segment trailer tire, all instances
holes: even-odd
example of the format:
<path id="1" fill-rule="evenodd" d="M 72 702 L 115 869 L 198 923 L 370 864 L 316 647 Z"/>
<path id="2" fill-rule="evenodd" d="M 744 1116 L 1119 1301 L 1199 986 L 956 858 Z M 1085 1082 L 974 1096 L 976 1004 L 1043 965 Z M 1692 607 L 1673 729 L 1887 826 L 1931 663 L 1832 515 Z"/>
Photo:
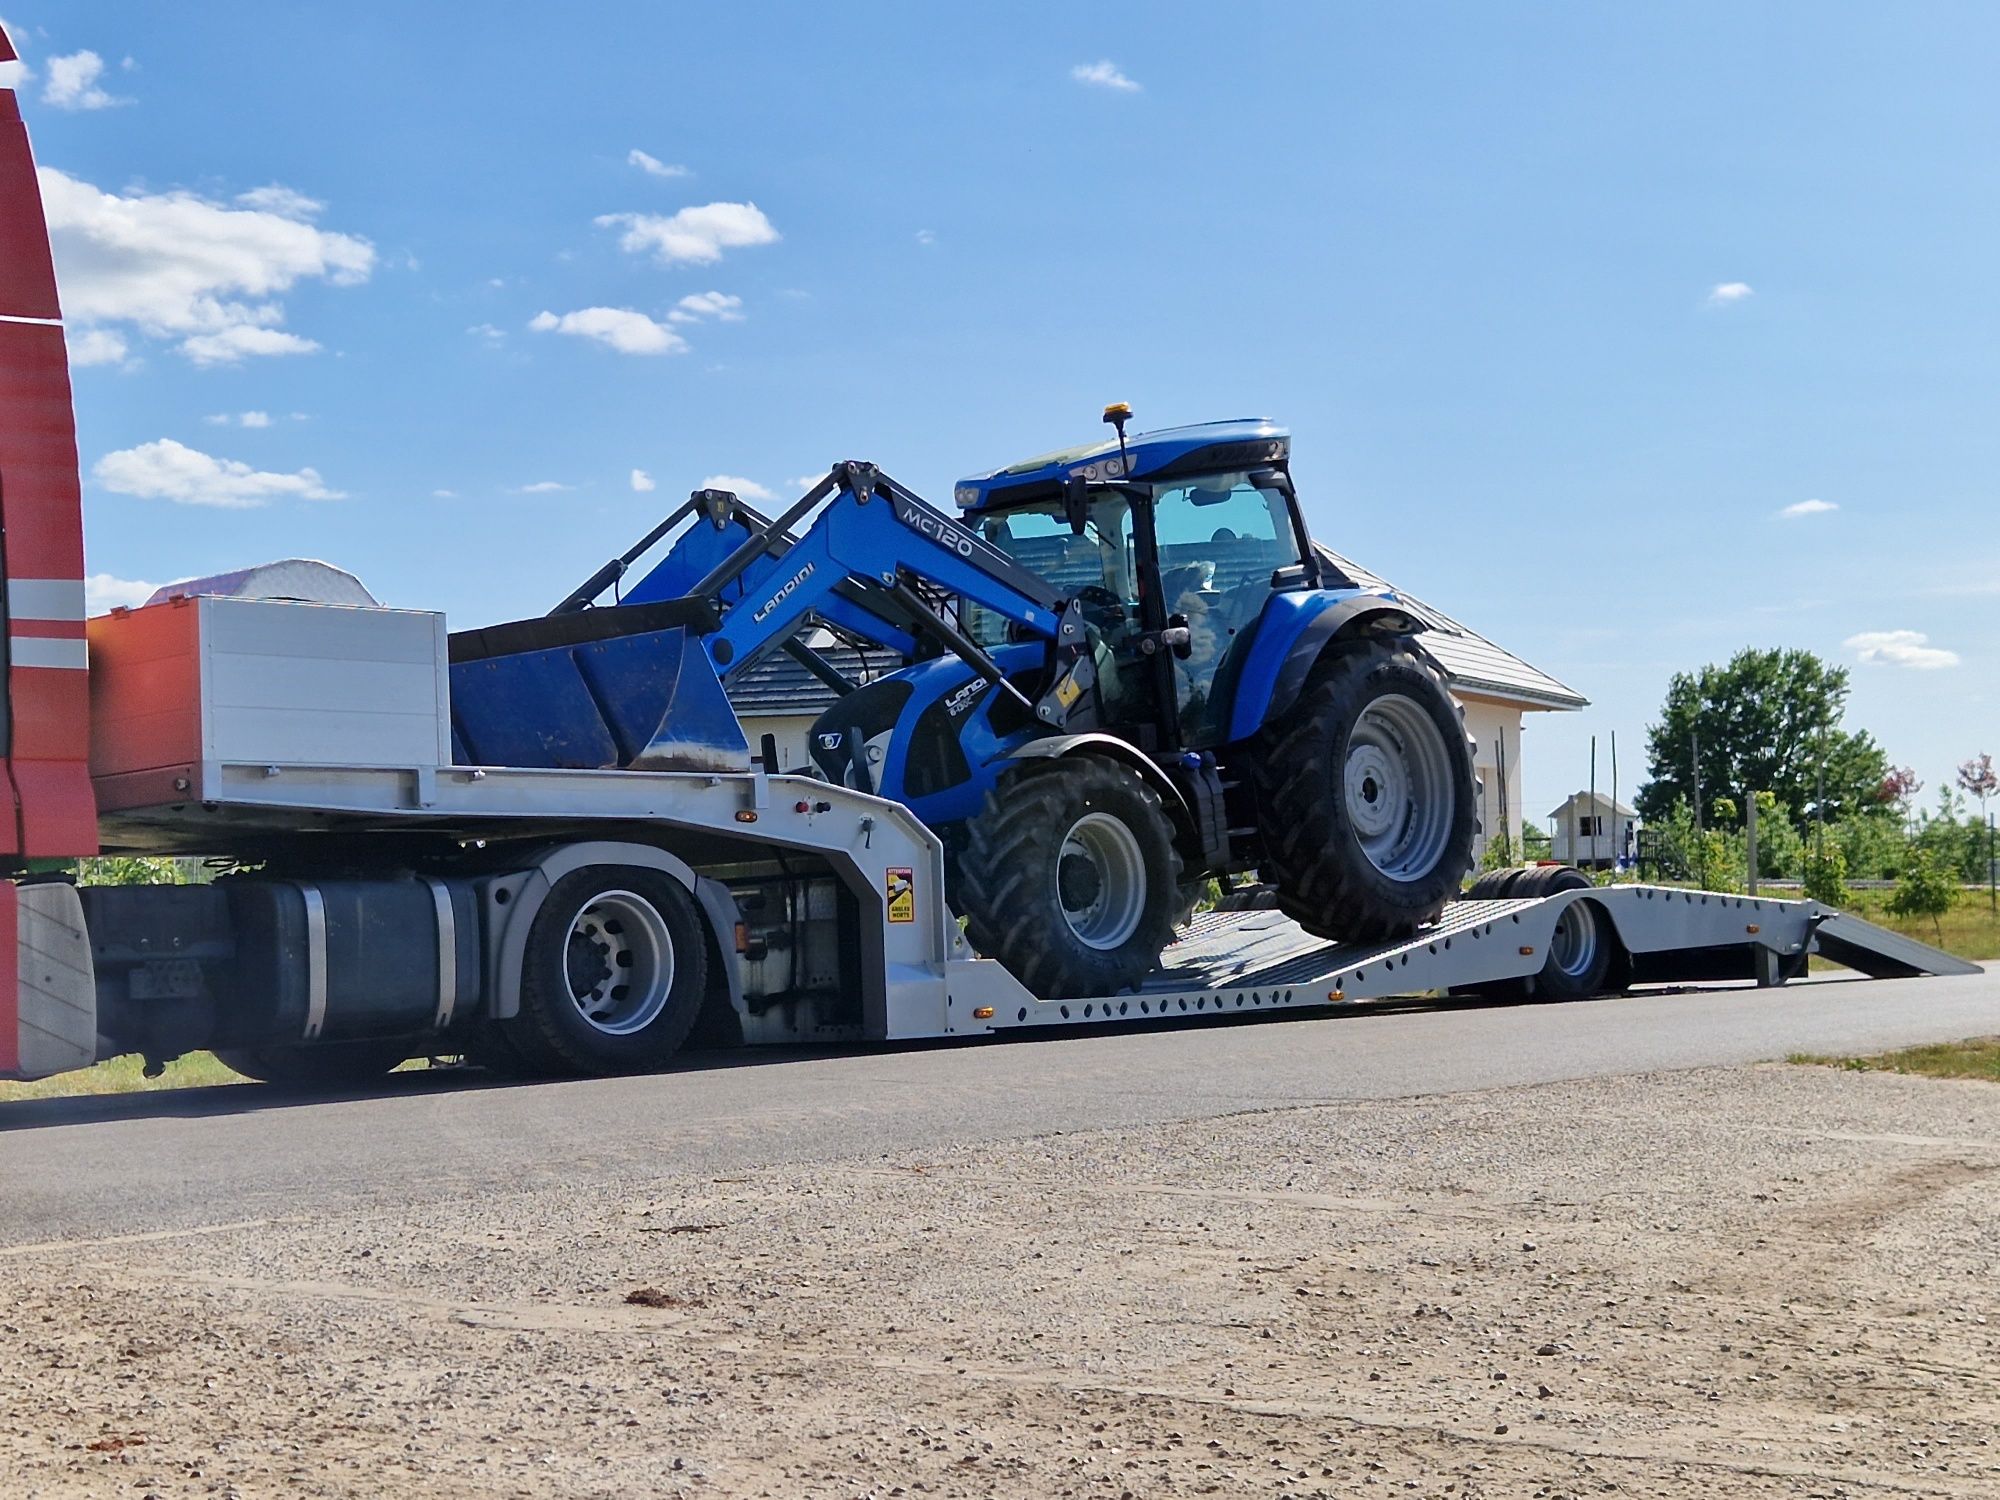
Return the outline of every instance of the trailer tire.
<path id="1" fill-rule="evenodd" d="M 1399 643 L 1370 640 L 1334 648 L 1323 658 L 1292 708 L 1268 733 L 1260 765 L 1259 799 L 1266 857 L 1261 870 L 1276 880 L 1280 908 L 1309 932 L 1329 940 L 1370 942 L 1406 938 L 1437 918 L 1448 901 L 1459 894 L 1477 826 L 1471 757 L 1459 713 L 1439 677 Z"/>
<path id="2" fill-rule="evenodd" d="M 402 1041 L 355 1041 L 318 1044 L 298 1044 L 217 1050 L 215 1055 L 224 1065 L 254 1081 L 287 1089 L 344 1089 L 371 1084 L 384 1077 L 418 1051 L 421 1045 Z"/>
<path id="3" fill-rule="evenodd" d="M 505 1024 L 507 1039 L 534 1070 L 547 1074 L 596 1075 L 645 1071 L 663 1066 L 683 1044 L 699 1017 L 707 990 L 708 952 L 706 933 L 692 895 L 678 881 L 656 870 L 597 864 L 574 871 L 555 882 L 535 914 L 522 957 L 520 1013 Z"/>
<path id="4" fill-rule="evenodd" d="M 1584 898 L 1567 905 L 1558 918 L 1544 966 L 1531 982 L 1535 997 L 1550 1000 L 1585 999 L 1624 989 L 1623 976 L 1630 972 L 1608 914 L 1595 902 Z M 1509 894 L 1518 899 L 1538 899 L 1566 891 L 1595 889 L 1595 884 L 1586 873 L 1567 865 L 1546 865 L 1524 872 Z"/>
<path id="5" fill-rule="evenodd" d="M 1133 988 L 1159 965 L 1160 951 L 1173 939 L 1182 864 L 1160 798 L 1135 772 L 1097 755 L 1077 754 L 1010 772 L 988 793 L 980 812 L 968 822 L 966 847 L 959 864 L 960 910 L 967 920 L 967 938 L 976 950 L 999 961 L 1036 995 L 1050 1000 L 1110 995 Z"/>
<path id="6" fill-rule="evenodd" d="M 1461 899 L 1474 900 L 1508 899 L 1515 896 L 1523 878 L 1533 872 L 1516 867 L 1485 871 L 1477 877 Z"/>

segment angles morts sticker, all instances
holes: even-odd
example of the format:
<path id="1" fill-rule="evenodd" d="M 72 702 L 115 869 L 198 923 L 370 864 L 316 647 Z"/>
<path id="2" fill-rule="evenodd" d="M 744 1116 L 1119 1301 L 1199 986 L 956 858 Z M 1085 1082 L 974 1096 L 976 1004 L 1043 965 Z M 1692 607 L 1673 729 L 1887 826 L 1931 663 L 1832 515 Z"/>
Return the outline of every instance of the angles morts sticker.
<path id="1" fill-rule="evenodd" d="M 913 869 L 906 867 L 892 867 L 885 870 L 885 885 L 887 921 L 891 923 L 912 923 L 915 918 Z"/>

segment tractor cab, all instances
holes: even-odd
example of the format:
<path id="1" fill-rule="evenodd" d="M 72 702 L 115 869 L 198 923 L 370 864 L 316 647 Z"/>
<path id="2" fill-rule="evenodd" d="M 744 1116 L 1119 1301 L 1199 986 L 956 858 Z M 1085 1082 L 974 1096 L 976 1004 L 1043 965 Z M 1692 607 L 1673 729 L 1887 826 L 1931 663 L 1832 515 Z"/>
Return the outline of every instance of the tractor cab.
<path id="1" fill-rule="evenodd" d="M 1077 604 L 1100 643 L 1101 710 L 1105 724 L 1155 751 L 1208 748 L 1230 739 L 1229 702 L 1268 599 L 1275 593 L 1320 587 L 1323 566 L 1310 548 L 1288 474 L 1289 434 L 1266 421 L 1244 419 L 1131 435 L 1096 446 L 1052 454 L 958 484 L 955 495 L 968 526 Z M 990 646 L 1006 639 L 1005 621 L 967 602 L 962 620 L 972 638 Z"/>

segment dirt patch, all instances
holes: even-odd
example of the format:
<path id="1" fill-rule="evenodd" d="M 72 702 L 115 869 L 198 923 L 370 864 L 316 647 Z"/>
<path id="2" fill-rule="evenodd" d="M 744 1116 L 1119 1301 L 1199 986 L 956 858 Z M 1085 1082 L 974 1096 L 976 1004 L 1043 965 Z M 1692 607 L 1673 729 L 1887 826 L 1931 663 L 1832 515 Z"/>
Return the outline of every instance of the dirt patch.
<path id="1" fill-rule="evenodd" d="M 663 1170 L 643 1202 L 608 1201 L 586 1181 L 324 1222 L 306 1213 L 167 1237 L 25 1247 L 6 1258 L 10 1294 L 0 1314 L 0 1490 L 46 1496 L 1241 1496 L 1973 1496 L 2000 1493 L 2000 1329 L 1988 1322 L 2000 1259 L 2000 1091 L 1971 1083 L 1762 1067 L 1299 1110 L 703 1179 Z"/>

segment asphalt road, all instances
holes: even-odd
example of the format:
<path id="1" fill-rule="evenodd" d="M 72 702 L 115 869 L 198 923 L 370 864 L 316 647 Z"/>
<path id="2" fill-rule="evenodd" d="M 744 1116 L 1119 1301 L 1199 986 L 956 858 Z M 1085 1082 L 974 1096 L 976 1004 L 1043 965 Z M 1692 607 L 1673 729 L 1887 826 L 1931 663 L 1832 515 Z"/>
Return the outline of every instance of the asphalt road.
<path id="1" fill-rule="evenodd" d="M 1850 1052 L 2000 1032 L 2000 972 L 1974 977 L 1885 981 L 1813 981 L 1763 993 L 1741 987 L 1649 993 L 1584 1004 L 1455 1004 L 1021 1039 L 825 1052 L 755 1050 L 701 1059 L 682 1072 L 646 1077 L 505 1086 L 473 1076 L 404 1074 L 379 1094 L 303 1099 L 252 1086 L 0 1105 L 0 1259 L 10 1247 L 186 1230 L 259 1218 L 323 1217 L 549 1183 L 600 1182 L 607 1192 L 639 1191 L 663 1166 L 716 1173 L 777 1163 L 864 1157 L 940 1141 L 1001 1140 L 1107 1127 L 1168 1123 L 1343 1100 L 1434 1094 L 1778 1058 L 1795 1051 Z"/>

